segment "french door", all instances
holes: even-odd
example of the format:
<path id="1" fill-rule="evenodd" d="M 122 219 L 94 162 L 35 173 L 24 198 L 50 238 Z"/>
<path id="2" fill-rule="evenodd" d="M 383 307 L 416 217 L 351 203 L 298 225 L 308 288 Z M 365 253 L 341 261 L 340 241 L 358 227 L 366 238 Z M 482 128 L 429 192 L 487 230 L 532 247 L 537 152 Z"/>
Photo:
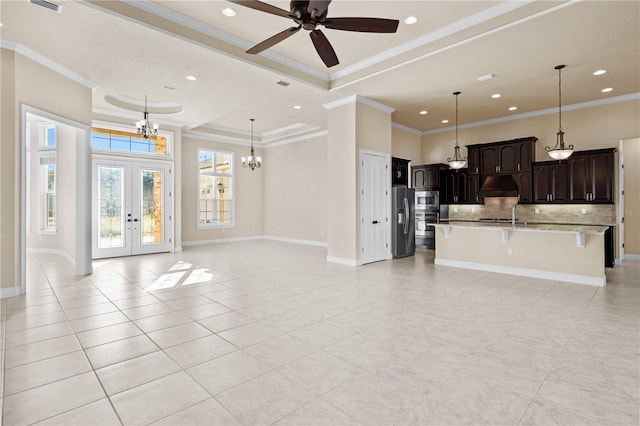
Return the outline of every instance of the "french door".
<path id="1" fill-rule="evenodd" d="M 102 258 L 145 254 L 171 251 L 172 232 L 171 169 L 169 164 L 162 162 L 156 162 L 93 157 L 93 199 L 93 259 Z"/>

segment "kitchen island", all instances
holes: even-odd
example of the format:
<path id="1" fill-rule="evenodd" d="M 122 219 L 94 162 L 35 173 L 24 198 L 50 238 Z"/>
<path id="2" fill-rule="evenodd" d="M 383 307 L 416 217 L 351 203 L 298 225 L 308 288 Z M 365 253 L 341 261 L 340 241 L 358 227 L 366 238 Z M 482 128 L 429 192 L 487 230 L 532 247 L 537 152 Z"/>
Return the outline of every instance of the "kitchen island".
<path id="1" fill-rule="evenodd" d="M 570 282 L 599 286 L 606 285 L 604 239 L 607 226 L 528 223 L 492 223 L 472 221 L 453 221 L 448 223 L 434 224 L 436 231 L 436 241 L 435 264 L 447 266 Z"/>

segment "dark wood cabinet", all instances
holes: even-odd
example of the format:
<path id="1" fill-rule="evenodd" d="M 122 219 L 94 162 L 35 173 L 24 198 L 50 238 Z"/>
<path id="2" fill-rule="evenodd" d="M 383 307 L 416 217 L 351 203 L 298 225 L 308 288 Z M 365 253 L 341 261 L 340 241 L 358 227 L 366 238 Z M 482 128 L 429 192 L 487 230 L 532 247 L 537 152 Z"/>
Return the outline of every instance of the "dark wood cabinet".
<path id="1" fill-rule="evenodd" d="M 551 161 L 545 162 L 535 163 L 533 167 L 533 202 L 538 203 L 566 203 L 569 201 L 568 194 L 568 167 L 566 162 Z"/>
<path id="2" fill-rule="evenodd" d="M 528 137 L 507 141 L 497 142 L 479 146 L 479 157 L 480 163 L 479 167 L 480 173 L 484 175 L 497 174 L 509 174 L 527 171 L 531 170 L 535 149 L 536 137 Z"/>
<path id="3" fill-rule="evenodd" d="M 518 188 L 518 203 L 531 203 L 533 200 L 533 194 L 532 175 L 531 170 L 527 172 L 521 172 L 513 174 L 514 179 Z"/>
<path id="4" fill-rule="evenodd" d="M 479 195 L 480 181 L 480 176 L 477 174 L 471 174 L 470 171 L 467 177 L 468 184 L 467 191 L 467 199 L 469 203 L 481 203 L 482 201 Z"/>
<path id="5" fill-rule="evenodd" d="M 440 174 L 441 170 L 448 169 L 448 166 L 444 164 L 435 164 L 429 165 L 412 166 L 412 187 L 417 189 L 436 190 L 440 188 Z"/>
<path id="6" fill-rule="evenodd" d="M 478 145 L 467 146 L 468 175 L 477 175 L 480 171 L 479 167 L 480 161 L 479 162 L 480 148 Z"/>
<path id="7" fill-rule="evenodd" d="M 614 149 L 608 149 L 606 150 L 599 150 L 576 152 L 567 160 L 568 164 L 569 184 L 569 202 L 576 203 L 596 203 L 609 204 L 614 202 Z"/>
<path id="8" fill-rule="evenodd" d="M 409 160 L 393 157 L 392 160 L 392 186 L 408 186 L 409 180 Z"/>
<path id="9" fill-rule="evenodd" d="M 468 179 L 469 181 L 468 169 L 465 168 L 456 170 L 452 169 L 442 171 L 441 176 L 441 204 L 454 204 L 469 203 L 469 188 Z"/>

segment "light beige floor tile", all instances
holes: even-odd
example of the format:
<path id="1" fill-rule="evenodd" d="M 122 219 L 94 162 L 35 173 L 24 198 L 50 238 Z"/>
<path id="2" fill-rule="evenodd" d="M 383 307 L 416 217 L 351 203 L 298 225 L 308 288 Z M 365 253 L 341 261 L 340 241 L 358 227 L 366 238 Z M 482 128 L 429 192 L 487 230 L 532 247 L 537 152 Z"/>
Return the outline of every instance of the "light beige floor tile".
<path id="1" fill-rule="evenodd" d="M 256 320 L 236 312 L 230 312 L 198 320 L 198 322 L 213 332 L 217 333 L 234 328 L 254 322 Z"/>
<path id="2" fill-rule="evenodd" d="M 139 335 L 137 336 L 120 340 L 102 345 L 86 349 L 86 353 L 94 369 L 100 368 L 142 355 L 157 351 L 159 350 L 158 346 L 150 339 L 145 335 Z"/>
<path id="3" fill-rule="evenodd" d="M 243 348 L 283 334 L 280 330 L 270 327 L 260 322 L 255 322 L 218 333 L 221 337 L 239 347 Z"/>
<path id="4" fill-rule="evenodd" d="M 325 352 L 319 351 L 301 358 L 278 369 L 278 371 L 292 380 L 307 390 L 317 395 L 321 395 L 327 392 L 346 381 L 354 378 L 363 373 L 363 370 L 352 365 L 332 355 Z"/>
<path id="5" fill-rule="evenodd" d="M 194 320 L 199 320 L 226 313 L 232 312 L 230 309 L 218 303 L 209 301 L 211 303 L 203 304 L 186 308 L 180 310 L 180 312 Z"/>
<path id="6" fill-rule="evenodd" d="M 99 379 L 108 395 L 113 395 L 131 388 L 157 379 L 174 373 L 180 370 L 180 367 L 174 362 L 162 351 L 158 351 L 149 354 L 134 358 L 96 370 Z"/>
<path id="7" fill-rule="evenodd" d="M 192 296 L 183 298 L 175 299 L 170 300 L 165 302 L 166 303 L 173 308 L 177 310 L 184 309 L 191 307 L 208 304 L 212 303 L 212 300 L 200 295 L 194 295 Z"/>
<path id="8" fill-rule="evenodd" d="M 538 425 L 542 426 L 559 425 L 575 425 L 594 426 L 602 424 L 596 420 L 560 407 L 556 407 L 534 400 L 527 409 L 518 424 L 521 425 Z"/>
<path id="9" fill-rule="evenodd" d="M 81 344 L 84 348 L 88 348 L 135 336 L 142 334 L 142 331 L 131 322 L 124 322 L 126 323 L 117 324 L 79 333 L 78 332 L 77 336 Z"/>
<path id="10" fill-rule="evenodd" d="M 105 397 L 104 393 L 93 372 L 83 374 L 32 389 L 4 398 L 4 422 L 9 425 L 18 424 L 30 424 L 65 412 Z"/>
<path id="11" fill-rule="evenodd" d="M 245 351 L 257 359 L 274 368 L 281 366 L 304 356 L 317 350 L 314 346 L 288 335 L 282 335 L 245 348 Z"/>
<path id="12" fill-rule="evenodd" d="M 76 333 L 80 333 L 86 331 L 130 321 L 125 315 L 118 311 L 89 317 L 70 321 L 71 325 Z"/>
<path id="13" fill-rule="evenodd" d="M 180 425 L 206 426 L 217 425 L 226 425 L 230 426 L 241 425 L 241 423 L 228 412 L 217 400 L 210 398 L 158 421 L 153 423 L 153 425 L 175 426 Z"/>
<path id="14" fill-rule="evenodd" d="M 288 333 L 319 348 L 323 348 L 352 335 L 352 332 L 346 330 L 335 325 L 324 322 L 320 322 L 297 330 L 295 330 Z"/>
<path id="15" fill-rule="evenodd" d="M 161 301 L 155 297 L 149 294 L 143 296 L 130 298 L 114 301 L 113 304 L 117 306 L 119 310 L 124 310 L 131 309 L 143 306 L 152 305 L 152 304 L 161 303 Z"/>
<path id="16" fill-rule="evenodd" d="M 201 401 L 208 399 L 210 395 L 184 372 L 179 372 L 142 385 L 112 396 L 111 400 L 119 416 L 125 424 L 148 424 L 189 407 Z"/>
<path id="17" fill-rule="evenodd" d="M 67 354 L 34 362 L 5 370 L 4 387 L 5 396 L 6 396 L 39 386 L 90 371 L 91 367 L 83 351 L 78 351 Z"/>
<path id="18" fill-rule="evenodd" d="M 270 372 L 240 385 L 221 394 L 216 397 L 230 412 L 244 424 L 271 424 L 290 414 L 314 399 L 314 396 L 277 372 Z"/>
<path id="19" fill-rule="evenodd" d="M 269 367 L 242 351 L 237 351 L 198 365 L 187 370 L 189 374 L 193 377 L 211 394 L 215 395 L 228 389 L 252 379 L 269 371 Z"/>
<path id="20" fill-rule="evenodd" d="M 153 304 L 137 307 L 130 309 L 123 310 L 123 313 L 132 320 L 136 320 L 152 316 L 168 313 L 174 311 L 171 307 L 163 303 L 157 303 Z"/>
<path id="21" fill-rule="evenodd" d="M 73 320 L 98 315 L 104 314 L 117 311 L 117 307 L 109 302 L 84 307 L 76 308 L 65 310 L 65 313 L 70 321 Z"/>
<path id="22" fill-rule="evenodd" d="M 68 321 L 63 311 L 57 311 L 59 312 L 47 313 L 33 316 L 9 319 L 6 320 L 6 333 L 36 327 Z"/>
<path id="23" fill-rule="evenodd" d="M 98 304 L 104 303 L 108 303 L 110 301 L 106 297 L 100 294 L 87 297 L 75 298 L 67 300 L 62 300 L 60 303 L 64 310 L 66 310 L 88 306 Z"/>
<path id="24" fill-rule="evenodd" d="M 167 348 L 178 345 L 182 343 L 197 339 L 212 334 L 209 330 L 195 322 L 187 323 L 149 333 L 148 336 L 162 348 Z"/>
<path id="25" fill-rule="evenodd" d="M 5 354 L 5 368 L 10 368 L 32 362 L 38 361 L 76 351 L 81 350 L 81 347 L 75 335 L 66 336 L 25 345 L 6 349 Z"/>
<path id="26" fill-rule="evenodd" d="M 216 335 L 211 335 L 186 342 L 169 348 L 164 351 L 183 368 L 186 369 L 221 356 L 238 350 L 238 348 Z"/>
<path id="27" fill-rule="evenodd" d="M 7 307 L 7 319 L 24 318 L 32 316 L 41 315 L 47 313 L 51 313 L 58 312 L 62 311 L 62 308 L 58 302 L 44 304 L 43 305 L 29 306 L 23 308 L 9 309 Z"/>
<path id="28" fill-rule="evenodd" d="M 137 326 L 146 333 L 148 333 L 186 323 L 192 320 L 180 312 L 171 312 L 163 314 L 144 318 L 134 321 Z"/>
<path id="29" fill-rule="evenodd" d="M 85 426 L 108 426 L 119 425 L 120 421 L 107 398 L 100 400 L 66 412 L 35 424 L 45 426 L 72 425 Z"/>
<path id="30" fill-rule="evenodd" d="M 5 347 L 9 348 L 11 347 L 23 345 L 73 334 L 73 331 L 68 322 L 61 322 L 53 324 L 6 333 L 5 340 Z"/>
<path id="31" fill-rule="evenodd" d="M 342 425 L 351 426 L 362 425 L 350 416 L 325 401 L 320 399 L 313 401 L 278 421 L 273 425 L 282 426 L 295 426 L 306 425 L 329 426 L 338 426 Z"/>

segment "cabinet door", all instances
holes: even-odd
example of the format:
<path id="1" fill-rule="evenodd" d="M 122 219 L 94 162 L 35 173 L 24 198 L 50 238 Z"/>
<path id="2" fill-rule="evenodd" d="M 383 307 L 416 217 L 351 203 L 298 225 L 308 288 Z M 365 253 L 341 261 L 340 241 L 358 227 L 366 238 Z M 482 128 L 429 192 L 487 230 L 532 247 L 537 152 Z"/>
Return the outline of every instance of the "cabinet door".
<path id="1" fill-rule="evenodd" d="M 455 196 L 456 196 L 455 201 L 457 203 L 465 203 L 469 202 L 467 188 L 467 181 L 468 177 L 467 173 L 467 169 L 461 169 L 454 172 Z"/>
<path id="2" fill-rule="evenodd" d="M 532 185 L 532 176 L 531 172 L 522 172 L 513 174 L 515 180 L 518 187 L 518 203 L 528 203 L 532 202 L 532 194 L 533 190 Z"/>
<path id="3" fill-rule="evenodd" d="M 480 203 L 479 190 L 479 183 L 480 179 L 478 174 L 468 174 L 468 181 L 467 198 L 468 202 L 473 203 Z"/>
<path id="4" fill-rule="evenodd" d="M 568 192 L 568 168 L 566 163 L 557 163 L 549 166 L 549 188 L 552 201 L 558 203 L 567 203 L 569 199 Z"/>
<path id="5" fill-rule="evenodd" d="M 425 187 L 432 189 L 439 189 L 439 183 L 440 167 L 427 167 L 425 171 Z"/>
<path id="6" fill-rule="evenodd" d="M 392 184 L 404 186 L 408 185 L 408 168 L 409 160 L 398 158 L 393 157 L 392 160 Z"/>
<path id="7" fill-rule="evenodd" d="M 499 154 L 498 173 L 513 173 L 518 171 L 519 148 L 517 143 L 516 143 L 499 146 Z"/>
<path id="8" fill-rule="evenodd" d="M 589 200 L 596 203 L 613 203 L 613 153 L 602 153 L 600 154 L 593 154 L 589 156 L 590 179 L 591 178 L 589 191 L 591 194 Z"/>
<path id="9" fill-rule="evenodd" d="M 494 145 L 489 147 L 481 147 L 480 152 L 480 166 L 481 174 L 497 174 L 498 158 L 498 149 Z"/>
<path id="10" fill-rule="evenodd" d="M 549 196 L 550 192 L 549 185 L 549 176 L 550 170 L 549 165 L 537 165 L 533 166 L 533 193 L 532 198 L 533 202 L 538 203 L 545 203 L 549 201 Z"/>
<path id="11" fill-rule="evenodd" d="M 574 155 L 568 159 L 569 185 L 569 201 L 583 203 L 588 202 L 587 197 L 587 193 L 590 192 L 590 188 L 589 155 Z"/>
<path id="12" fill-rule="evenodd" d="M 534 141 L 528 140 L 530 141 L 520 142 L 518 144 L 518 152 L 517 167 L 518 171 L 527 171 L 531 170 L 532 166 L 534 149 Z"/>
<path id="13" fill-rule="evenodd" d="M 479 146 L 472 146 L 468 148 L 467 154 L 468 166 L 468 175 L 474 175 L 479 173 Z"/>
<path id="14" fill-rule="evenodd" d="M 456 188 L 455 181 L 455 170 L 444 170 L 441 174 L 441 183 L 440 194 L 442 198 L 440 201 L 440 204 L 453 204 L 454 202 L 456 193 L 455 192 Z"/>
<path id="15" fill-rule="evenodd" d="M 412 167 L 412 184 L 413 188 L 421 189 L 425 188 L 426 184 L 426 177 L 425 168 L 417 166 L 418 167 Z"/>

